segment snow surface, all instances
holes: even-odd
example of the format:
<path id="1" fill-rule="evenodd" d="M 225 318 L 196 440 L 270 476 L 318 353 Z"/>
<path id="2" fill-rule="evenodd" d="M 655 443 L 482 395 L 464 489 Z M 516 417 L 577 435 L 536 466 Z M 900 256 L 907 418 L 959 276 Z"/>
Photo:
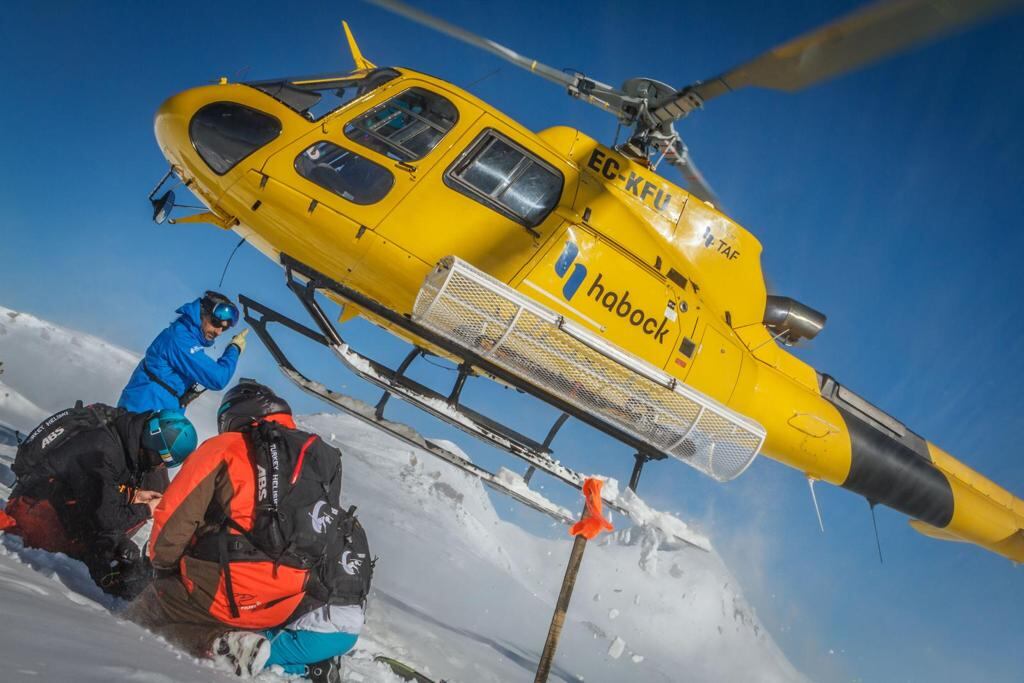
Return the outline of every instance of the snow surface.
<path id="1" fill-rule="evenodd" d="M 499 517 L 480 481 L 349 416 L 323 413 L 299 418 L 300 425 L 338 446 L 344 452 L 344 494 L 347 504 L 356 504 L 378 562 L 364 631 L 354 655 L 345 658 L 344 680 L 392 683 L 398 679 L 371 657 L 383 652 L 449 682 L 531 681 L 571 547 L 571 539 L 542 539 Z M 803 681 L 759 623 L 736 582 L 708 541 L 674 516 L 653 510 L 628 490 L 617 499 L 638 523 L 628 527 L 617 514 L 615 531 L 588 544 L 551 675 L 552 681 Z M 23 548 L 18 538 L 0 534 L 0 681 L 225 681 L 234 677 L 178 652 L 165 642 L 116 616 L 122 605 L 93 586 L 83 565 L 64 556 Z M 47 415 L 77 400 L 113 402 L 138 358 L 106 342 L 0 307 L 0 423 L 25 432 Z M 12 435 L 0 428 L 0 500 L 7 500 L 11 486 Z M 206 396 L 189 413 L 205 436 L 213 433 L 214 396 Z M 260 681 L 283 680 L 269 672 Z"/>

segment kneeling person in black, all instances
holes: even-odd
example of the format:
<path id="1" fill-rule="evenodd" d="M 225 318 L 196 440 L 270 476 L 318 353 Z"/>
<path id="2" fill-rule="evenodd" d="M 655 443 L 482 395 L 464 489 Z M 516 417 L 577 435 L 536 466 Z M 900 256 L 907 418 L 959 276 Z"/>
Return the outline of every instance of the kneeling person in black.
<path id="1" fill-rule="evenodd" d="M 99 404 L 62 410 L 41 423 L 19 447 L 13 468 L 18 478 L 4 512 L 0 514 L 0 528 L 22 536 L 26 545 L 66 554 L 85 563 L 92 577 L 104 591 L 130 600 L 146 585 L 150 571 L 131 535 L 151 517 L 163 491 L 145 488 L 161 478 L 149 476 L 166 466 L 178 466 L 198 443 L 194 426 L 177 410 L 141 415 Z"/>

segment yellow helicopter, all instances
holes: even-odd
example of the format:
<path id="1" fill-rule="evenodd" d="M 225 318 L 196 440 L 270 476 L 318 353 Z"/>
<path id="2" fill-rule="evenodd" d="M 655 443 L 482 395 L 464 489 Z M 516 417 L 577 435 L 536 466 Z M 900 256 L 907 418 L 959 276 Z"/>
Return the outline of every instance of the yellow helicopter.
<path id="1" fill-rule="evenodd" d="M 169 219 L 175 194 L 160 189 L 174 175 L 209 209 L 171 222 L 210 223 L 236 232 L 286 269 L 287 282 L 315 323 L 312 328 L 243 295 L 246 318 L 287 376 L 304 390 L 481 478 L 489 486 L 565 522 L 572 514 L 529 490 L 529 478 L 537 469 L 579 488 L 584 477 L 554 459 L 551 444 L 569 416 L 581 420 L 637 450 L 629 485 L 636 489 L 645 462 L 672 457 L 722 482 L 741 474 L 760 451 L 816 480 L 838 485 L 907 514 L 914 529 L 933 538 L 974 543 L 1017 562 L 1024 561 L 1024 503 L 847 388 L 788 353 L 785 347 L 818 334 L 826 316 L 794 300 L 767 294 L 757 239 L 721 211 L 673 125 L 717 96 L 748 86 L 797 91 L 1018 4 L 1008 0 L 903 0 L 875 4 L 787 43 L 715 78 L 679 89 L 642 77 L 616 88 L 578 74 L 559 71 L 395 1 L 375 3 L 483 49 L 560 85 L 572 96 L 604 109 L 630 131 L 625 143 L 608 148 L 578 130 L 557 126 L 535 133 L 454 84 L 404 68 L 378 67 L 362 55 L 346 23 L 344 29 L 356 68 L 346 73 L 196 87 L 169 98 L 156 113 L 155 135 L 171 169 L 150 195 L 157 223 Z M 529 463 L 526 476 L 493 473 L 383 417 L 392 394 Z M 529 393 L 562 411 L 543 439 L 531 438 L 461 403 L 462 386 L 472 376 L 486 377 Z M 304 376 L 288 359 L 268 329 L 274 323 L 330 348 L 349 369 L 385 390 L 376 407 L 354 400 Z M 360 315 L 407 341 L 414 348 L 397 368 L 386 367 L 349 347 L 336 326 Z M 460 370 L 452 390 L 443 394 L 406 376 L 411 363 L 426 353 L 454 361 Z M 688 182 L 688 192 L 656 174 L 660 162 L 679 168 Z M 342 306 L 336 322 L 322 307 L 318 293 Z"/>

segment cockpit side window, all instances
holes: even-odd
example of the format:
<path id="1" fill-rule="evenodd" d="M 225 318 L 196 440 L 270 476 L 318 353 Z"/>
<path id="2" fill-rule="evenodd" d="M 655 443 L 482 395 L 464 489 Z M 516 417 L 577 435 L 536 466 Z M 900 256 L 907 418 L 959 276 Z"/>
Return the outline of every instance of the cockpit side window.
<path id="1" fill-rule="evenodd" d="M 353 120 L 343 130 L 349 139 L 397 161 L 409 162 L 420 159 L 427 155 L 454 126 L 458 119 L 458 111 L 454 104 L 442 96 L 424 89 L 415 87 L 404 91 Z"/>
<path id="2" fill-rule="evenodd" d="M 389 170 L 353 152 L 326 141 L 321 141 L 310 146 L 295 158 L 294 166 L 299 175 L 355 204 L 366 205 L 378 202 L 388 193 L 394 182 L 394 177 Z"/>
<path id="3" fill-rule="evenodd" d="M 531 228 L 541 223 L 551 212 L 561 196 L 564 179 L 560 172 L 496 131 L 488 129 L 475 140 L 468 149 L 445 173 L 445 183 L 456 190 Z"/>
<path id="4" fill-rule="evenodd" d="M 357 98 L 399 76 L 399 72 L 393 69 L 384 68 L 371 71 L 357 71 L 349 74 L 312 77 L 297 79 L 277 79 L 269 81 L 252 82 L 246 84 L 263 92 L 276 99 L 311 121 L 316 121 L 347 104 Z"/>
<path id="5" fill-rule="evenodd" d="M 203 107 L 195 113 L 189 124 L 189 136 L 198 154 L 211 169 L 219 175 L 225 174 L 246 157 L 279 136 L 283 128 L 279 120 L 263 112 L 232 102 L 214 102 Z"/>

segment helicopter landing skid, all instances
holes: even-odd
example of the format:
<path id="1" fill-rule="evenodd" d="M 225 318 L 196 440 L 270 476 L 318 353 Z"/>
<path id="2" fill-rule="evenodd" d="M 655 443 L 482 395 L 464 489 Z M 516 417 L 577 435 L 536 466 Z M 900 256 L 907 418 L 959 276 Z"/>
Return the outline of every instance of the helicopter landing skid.
<path id="1" fill-rule="evenodd" d="M 576 519 L 570 511 L 538 495 L 533 495 L 526 485 L 529 481 L 514 475 L 492 473 L 450 450 L 423 437 L 409 426 L 383 418 L 383 401 L 374 406 L 329 388 L 321 383 L 311 380 L 296 369 L 274 340 L 267 328 L 269 323 L 279 323 L 312 340 L 332 348 L 355 373 L 390 392 L 398 390 L 398 386 L 390 384 L 381 372 L 368 373 L 358 368 L 362 365 L 380 365 L 345 346 L 337 349 L 321 334 L 243 295 L 240 299 L 244 309 L 245 318 L 274 357 L 284 375 L 302 390 L 332 405 L 366 423 L 406 443 L 426 451 L 451 465 L 479 478 L 488 486 L 564 524 L 572 524 Z M 528 458 L 532 468 L 539 469 L 580 489 L 583 477 L 548 458 Z M 400 392 L 404 399 L 436 415 L 441 411 L 437 405 L 437 395 L 424 386 L 425 394 L 419 398 L 407 386 Z M 507 443 L 499 441 L 498 445 L 510 450 Z M 459 427 L 466 429 L 468 425 L 460 422 Z M 619 509 L 611 501 L 607 501 L 610 506 Z M 451 422 L 450 415 L 446 415 L 445 420 Z M 515 451 L 523 457 L 520 449 Z M 405 378 L 410 385 L 415 383 Z"/>
<path id="2" fill-rule="evenodd" d="M 550 444 L 570 413 L 562 412 L 541 444 L 459 403 L 460 392 L 473 367 L 478 367 L 473 358 L 464 358 L 452 391 L 446 396 L 407 377 L 405 373 L 411 363 L 426 352 L 416 347 L 395 370 L 357 352 L 343 339 L 315 297 L 316 290 L 324 290 L 353 301 L 360 306 L 379 305 L 283 254 L 288 285 L 320 329 L 314 330 L 244 295 L 239 297 L 246 321 L 256 332 L 287 378 L 303 390 L 355 417 L 405 442 L 420 448 L 478 478 L 493 489 L 510 497 L 563 523 L 575 522 L 575 515 L 530 490 L 528 484 L 534 472 L 539 470 L 579 490 L 586 477 L 551 458 Z M 530 466 L 523 476 L 507 471 L 496 474 L 421 436 L 408 426 L 385 419 L 382 412 L 392 394 L 475 437 L 522 459 Z M 355 374 L 385 391 L 375 407 L 308 378 L 295 367 L 274 339 L 267 326 L 276 323 L 330 349 Z M 643 464 L 664 455 L 641 452 L 639 447 L 629 486 L 635 490 Z M 604 498 L 605 504 L 624 515 L 629 513 L 610 498 Z M 391 315 L 414 327 L 411 321 L 389 311 Z"/>

